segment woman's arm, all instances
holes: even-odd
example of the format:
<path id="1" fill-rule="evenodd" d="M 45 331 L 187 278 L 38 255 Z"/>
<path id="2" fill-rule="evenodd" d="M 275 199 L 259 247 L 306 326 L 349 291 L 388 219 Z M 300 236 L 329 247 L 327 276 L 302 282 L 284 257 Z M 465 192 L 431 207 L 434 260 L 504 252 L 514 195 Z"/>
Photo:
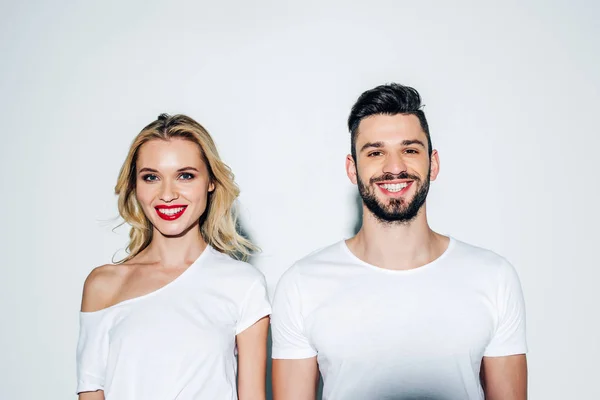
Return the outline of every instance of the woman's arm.
<path id="1" fill-rule="evenodd" d="M 268 316 L 261 319 L 253 325 L 236 336 L 237 347 L 238 351 L 238 396 L 239 400 L 266 400 L 266 372 L 267 350 L 267 336 L 269 324 L 269 318 Z"/>
<path id="2" fill-rule="evenodd" d="M 112 299 L 115 295 L 116 289 L 120 286 L 119 275 L 114 265 L 107 265 L 94 269 L 85 281 L 82 298 L 81 312 L 94 312 L 111 305 Z M 79 370 L 82 354 L 85 365 L 83 371 L 87 368 L 95 368 L 96 374 L 104 372 L 102 368 L 102 362 L 98 367 L 99 353 L 95 345 L 96 341 L 92 339 L 89 343 L 83 342 L 78 343 L 78 375 L 81 375 Z M 79 392 L 79 400 L 105 400 L 104 390 L 96 390 L 94 391 Z M 81 325 L 80 330 L 86 329 L 91 331 L 83 336 L 88 337 L 93 336 L 93 331 L 99 328 L 93 324 L 90 326 Z M 96 384 L 90 385 L 89 383 L 85 385 L 83 390 L 93 390 L 98 387 Z M 86 348 L 92 346 L 89 350 Z"/>
<path id="3" fill-rule="evenodd" d="M 104 391 L 99 390 L 101 391 L 89 392 L 84 392 L 79 394 L 79 400 L 105 400 L 104 393 Z"/>
<path id="4" fill-rule="evenodd" d="M 123 274 L 119 272 L 118 266 L 108 264 L 103 266 L 98 267 L 91 271 L 84 284 L 82 298 L 81 311 L 86 312 L 94 312 L 113 305 L 113 300 L 117 293 L 122 283 L 123 278 Z"/>

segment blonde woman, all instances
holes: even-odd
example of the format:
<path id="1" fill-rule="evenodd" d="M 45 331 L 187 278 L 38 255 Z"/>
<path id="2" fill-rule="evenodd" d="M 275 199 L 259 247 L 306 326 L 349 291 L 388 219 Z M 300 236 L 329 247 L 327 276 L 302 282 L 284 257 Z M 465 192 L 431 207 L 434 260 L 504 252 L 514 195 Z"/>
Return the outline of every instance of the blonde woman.
<path id="1" fill-rule="evenodd" d="M 229 168 L 220 159 L 213 140 L 202 126 L 188 116 L 163 114 L 138 134 L 123 165 L 115 188 L 121 216 L 131 226 L 128 256 L 119 263 L 101 266 L 92 271 L 84 284 L 79 342 L 77 347 L 78 391 L 80 400 L 110 400 L 265 399 L 266 341 L 270 309 L 263 274 L 243 261 L 255 247 L 237 232 L 233 204 L 239 192 Z"/>

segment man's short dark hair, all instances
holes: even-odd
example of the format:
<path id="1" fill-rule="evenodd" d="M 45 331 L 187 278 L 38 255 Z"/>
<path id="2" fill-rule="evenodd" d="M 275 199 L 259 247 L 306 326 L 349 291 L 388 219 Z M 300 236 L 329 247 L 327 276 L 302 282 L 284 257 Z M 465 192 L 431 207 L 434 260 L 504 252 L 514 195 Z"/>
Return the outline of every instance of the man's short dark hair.
<path id="1" fill-rule="evenodd" d="M 362 119 L 374 115 L 382 114 L 387 115 L 395 115 L 399 114 L 414 115 L 418 117 L 421 127 L 427 137 L 429 157 L 432 153 L 432 145 L 427 121 L 424 113 L 421 109 L 421 98 L 418 92 L 414 88 L 395 83 L 384 84 L 362 93 L 352 108 L 348 121 L 348 127 L 351 134 L 351 154 L 356 162 L 356 139 L 358 131 L 358 127 Z"/>

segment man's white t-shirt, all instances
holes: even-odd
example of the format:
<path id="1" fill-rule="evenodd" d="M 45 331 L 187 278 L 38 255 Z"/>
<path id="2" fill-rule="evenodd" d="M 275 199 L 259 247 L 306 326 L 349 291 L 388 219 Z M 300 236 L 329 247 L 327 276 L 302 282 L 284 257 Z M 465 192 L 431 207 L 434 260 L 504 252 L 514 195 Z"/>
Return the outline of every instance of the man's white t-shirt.
<path id="1" fill-rule="evenodd" d="M 148 400 L 237 399 L 236 380 L 237 366 L 235 340 L 237 335 L 271 312 L 263 275 L 251 265 L 231 258 L 208 246 L 194 263 L 179 277 L 161 289 L 96 312 L 84 312 L 80 314 L 81 327 L 77 353 L 78 392 L 103 390 L 106 400 Z"/>
<path id="2" fill-rule="evenodd" d="M 519 279 L 515 270 L 504 258 L 492 252 L 450 238 L 448 249 L 435 261 L 415 269 L 398 271 L 379 268 L 359 260 L 342 241 L 312 254 L 294 264 L 282 277 L 276 289 L 271 319 L 273 344 L 272 355 L 273 359 L 302 359 L 316 356 L 323 379 L 323 400 L 415 399 L 446 400 L 485 399 L 479 378 L 482 358 L 523 354 L 527 351 L 525 332 L 525 309 Z"/>

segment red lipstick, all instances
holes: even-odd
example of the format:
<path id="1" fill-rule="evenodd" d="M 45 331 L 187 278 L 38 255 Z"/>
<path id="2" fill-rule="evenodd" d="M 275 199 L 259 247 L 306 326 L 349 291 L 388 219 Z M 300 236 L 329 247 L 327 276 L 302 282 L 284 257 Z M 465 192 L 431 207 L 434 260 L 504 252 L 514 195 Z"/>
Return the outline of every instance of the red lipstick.
<path id="1" fill-rule="evenodd" d="M 159 217 L 164 220 L 171 221 L 178 219 L 185 211 L 188 205 L 159 205 L 154 207 Z"/>

